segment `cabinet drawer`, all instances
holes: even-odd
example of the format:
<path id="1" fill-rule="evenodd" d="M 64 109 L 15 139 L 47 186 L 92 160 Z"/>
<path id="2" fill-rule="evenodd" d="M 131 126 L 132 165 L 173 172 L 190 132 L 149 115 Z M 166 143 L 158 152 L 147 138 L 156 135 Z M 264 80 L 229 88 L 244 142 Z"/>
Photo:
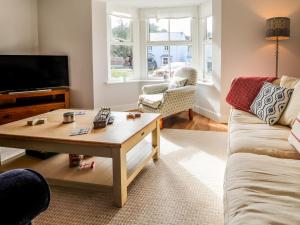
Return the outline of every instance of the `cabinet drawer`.
<path id="1" fill-rule="evenodd" d="M 0 112 L 0 124 L 3 124 L 15 121 L 34 116 L 55 110 L 65 108 L 65 104 L 63 103 L 53 103 L 49 104 L 44 104 L 32 106 L 20 107 L 13 108 L 7 109 L 1 109 Z"/>

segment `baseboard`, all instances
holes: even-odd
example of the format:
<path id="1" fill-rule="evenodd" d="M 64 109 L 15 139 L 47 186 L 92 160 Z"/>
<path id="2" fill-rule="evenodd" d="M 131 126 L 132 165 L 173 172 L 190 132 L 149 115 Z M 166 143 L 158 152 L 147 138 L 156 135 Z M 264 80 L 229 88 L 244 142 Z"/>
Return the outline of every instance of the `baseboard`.
<path id="1" fill-rule="evenodd" d="M 196 106 L 196 104 L 193 108 L 194 111 L 206 117 L 218 122 L 221 122 L 221 116 L 220 114 L 207 109 L 200 106 Z"/>
<path id="2" fill-rule="evenodd" d="M 138 108 L 137 103 L 133 103 L 131 104 L 120 105 L 114 106 L 110 106 L 113 111 L 123 111 L 136 110 Z"/>

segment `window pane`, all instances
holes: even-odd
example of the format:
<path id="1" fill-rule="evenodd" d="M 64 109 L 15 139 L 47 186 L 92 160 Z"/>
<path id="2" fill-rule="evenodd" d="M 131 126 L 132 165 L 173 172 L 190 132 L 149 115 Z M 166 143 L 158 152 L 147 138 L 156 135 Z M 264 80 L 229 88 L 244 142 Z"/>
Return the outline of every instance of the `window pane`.
<path id="1" fill-rule="evenodd" d="M 131 20 L 127 18 L 123 18 L 114 16 L 111 16 L 111 25 L 112 39 L 117 42 L 132 41 L 131 28 Z"/>
<path id="2" fill-rule="evenodd" d="M 191 66 L 192 58 L 192 46 L 182 45 L 175 46 L 170 46 L 170 77 L 172 77 L 173 76 L 175 71 L 181 67 L 187 66 Z"/>
<path id="3" fill-rule="evenodd" d="M 184 18 L 180 19 L 170 19 L 170 39 L 173 41 L 190 41 L 191 39 L 191 19 L 189 18 Z"/>
<path id="4" fill-rule="evenodd" d="M 112 45 L 111 48 L 111 74 L 112 78 L 125 79 L 133 76 L 133 48 L 132 46 L 116 45 Z"/>
<path id="5" fill-rule="evenodd" d="M 205 45 L 205 49 L 204 66 L 204 79 L 206 80 L 210 80 L 212 77 L 212 44 L 210 43 Z"/>
<path id="6" fill-rule="evenodd" d="M 165 41 L 169 40 L 169 30 L 169 23 L 168 19 L 158 19 L 160 20 L 154 19 L 149 19 L 149 40 L 152 41 Z"/>
<path id="7" fill-rule="evenodd" d="M 175 70 L 180 68 L 180 67 L 192 65 L 191 64 L 192 59 L 191 46 L 166 46 L 152 46 L 148 46 L 148 76 L 155 78 L 163 78 L 172 77 L 174 73 Z M 153 49 L 150 52 L 149 49 Z M 170 50 L 170 56 L 169 53 L 169 48 Z"/>
<path id="8" fill-rule="evenodd" d="M 147 58 L 148 76 L 155 78 L 163 78 L 164 76 L 164 72 L 163 70 L 164 66 L 168 64 L 169 63 L 165 61 L 169 59 L 169 53 L 168 49 L 166 50 L 165 46 L 148 46 L 148 50 L 147 54 L 148 56 Z"/>
<path id="9" fill-rule="evenodd" d="M 208 17 L 207 18 L 206 23 L 207 35 L 206 39 L 209 40 L 213 39 L 212 38 L 212 31 L 213 27 L 212 20 L 212 16 Z"/>

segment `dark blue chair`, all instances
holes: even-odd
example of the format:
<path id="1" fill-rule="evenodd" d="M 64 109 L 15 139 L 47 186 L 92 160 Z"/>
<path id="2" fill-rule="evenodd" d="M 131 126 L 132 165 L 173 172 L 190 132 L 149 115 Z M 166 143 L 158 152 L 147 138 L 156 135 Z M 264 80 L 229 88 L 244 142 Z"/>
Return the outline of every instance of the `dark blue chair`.
<path id="1" fill-rule="evenodd" d="M 42 176 L 36 172 L 28 169 L 16 169 L 0 174 L 0 224 L 7 225 L 30 225 L 32 220 L 42 212 L 48 208 L 50 201 L 50 190 L 48 184 Z"/>

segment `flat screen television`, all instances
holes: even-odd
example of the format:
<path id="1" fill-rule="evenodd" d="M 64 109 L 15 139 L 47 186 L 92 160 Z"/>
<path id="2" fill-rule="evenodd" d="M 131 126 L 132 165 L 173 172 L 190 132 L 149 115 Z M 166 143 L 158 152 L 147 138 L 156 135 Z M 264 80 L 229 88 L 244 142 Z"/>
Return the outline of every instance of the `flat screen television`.
<path id="1" fill-rule="evenodd" d="M 27 91 L 44 89 L 64 87 L 69 87 L 68 62 L 68 56 L 42 55 L 0 55 L 0 93 L 6 92 Z"/>

